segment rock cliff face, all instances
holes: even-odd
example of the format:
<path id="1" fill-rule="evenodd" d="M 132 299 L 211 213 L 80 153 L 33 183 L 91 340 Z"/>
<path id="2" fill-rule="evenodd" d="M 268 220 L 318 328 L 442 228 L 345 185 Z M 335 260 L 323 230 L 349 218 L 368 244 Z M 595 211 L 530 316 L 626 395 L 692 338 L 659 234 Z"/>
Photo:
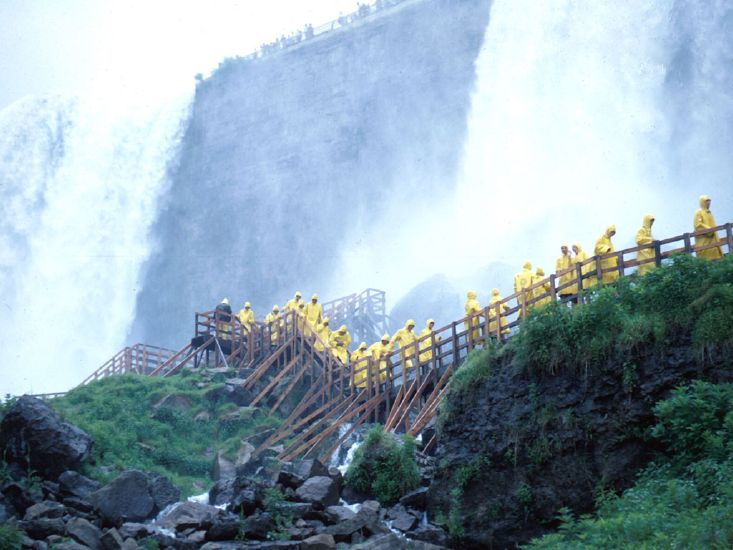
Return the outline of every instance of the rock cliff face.
<path id="1" fill-rule="evenodd" d="M 429 492 L 429 515 L 431 519 L 442 517 L 457 531 L 464 530 L 461 548 L 511 548 L 551 529 L 560 507 L 566 506 L 578 514 L 590 512 L 599 490 L 622 490 L 632 485 L 639 470 L 648 463 L 655 449 L 655 442 L 648 439 L 645 429 L 654 424 L 653 405 L 668 397 L 672 388 L 695 379 L 723 382 L 733 381 L 733 362 L 729 353 L 717 352 L 705 357 L 692 349 L 688 342 L 681 342 L 661 354 L 650 348 L 637 353 L 632 363 L 606 365 L 601 369 L 589 370 L 586 375 L 568 374 L 538 377 L 516 372 L 510 363 L 502 367 L 483 384 L 457 402 L 458 412 L 446 421 L 440 438 L 437 457 L 439 468 Z"/>
<path id="2" fill-rule="evenodd" d="M 237 301 L 249 299 L 257 311 L 267 309 L 295 288 L 314 289 L 332 272 L 334 260 L 349 233 L 361 224 L 401 222 L 382 219 L 383 206 L 393 200 L 406 200 L 413 192 L 430 193 L 452 185 L 463 144 L 471 91 L 475 80 L 474 65 L 489 16 L 490 0 L 413 0 L 257 60 L 228 60 L 198 87 L 169 201 L 155 230 L 159 249 L 147 269 L 137 308 L 136 337 L 174 347 L 191 333 L 191 311 L 208 309 L 226 295 Z"/>

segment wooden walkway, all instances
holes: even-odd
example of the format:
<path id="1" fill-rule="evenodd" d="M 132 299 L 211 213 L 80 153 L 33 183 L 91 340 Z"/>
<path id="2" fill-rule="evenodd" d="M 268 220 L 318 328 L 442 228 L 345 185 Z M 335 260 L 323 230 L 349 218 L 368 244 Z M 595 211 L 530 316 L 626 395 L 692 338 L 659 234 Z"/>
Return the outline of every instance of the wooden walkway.
<path id="1" fill-rule="evenodd" d="M 280 411 L 284 402 L 297 389 L 305 392 L 278 430 L 274 431 L 256 450 L 255 455 L 275 445 L 284 445 L 278 458 L 316 457 L 325 462 L 343 441 L 364 422 L 381 422 L 385 430 L 419 434 L 435 417 L 439 404 L 449 388 L 450 377 L 475 347 L 482 346 L 487 338 L 505 340 L 513 335 L 530 309 L 549 300 L 571 301 L 577 306 L 592 298 L 592 292 L 582 292 L 576 305 L 575 288 L 597 283 L 606 273 L 615 272 L 621 277 L 630 274 L 642 263 L 652 263 L 659 266 L 673 254 L 693 254 L 700 251 L 692 243 L 696 233 L 687 233 L 671 238 L 591 258 L 511 295 L 473 315 L 459 319 L 406 347 L 392 352 L 379 362 L 369 357 L 350 365 L 343 365 L 311 331 L 306 331 L 294 312 L 287 312 L 275 327 L 258 322 L 248 331 L 234 319 L 217 330 L 214 311 L 195 314 L 195 338 L 177 352 L 140 344 L 123 350 L 87 378 L 82 384 L 111 375 L 133 372 L 155 376 L 170 376 L 187 367 L 195 368 L 201 365 L 246 369 L 247 376 L 240 385 L 248 391 L 258 390 L 250 405 L 267 405 L 270 415 Z M 377 341 L 386 328 L 384 292 L 373 289 L 324 303 L 324 315 L 330 317 L 332 326 L 347 324 L 358 341 Z M 719 247 L 728 255 L 733 249 L 732 223 L 716 228 L 725 238 L 705 248 Z M 635 256 L 642 249 L 653 249 L 653 257 L 640 263 Z M 559 284 L 560 276 L 571 273 L 571 281 Z M 436 444 L 434 437 L 424 445 L 427 451 Z M 364 387 L 354 387 L 354 379 L 365 380 Z M 316 350 L 316 342 L 327 349 Z"/>

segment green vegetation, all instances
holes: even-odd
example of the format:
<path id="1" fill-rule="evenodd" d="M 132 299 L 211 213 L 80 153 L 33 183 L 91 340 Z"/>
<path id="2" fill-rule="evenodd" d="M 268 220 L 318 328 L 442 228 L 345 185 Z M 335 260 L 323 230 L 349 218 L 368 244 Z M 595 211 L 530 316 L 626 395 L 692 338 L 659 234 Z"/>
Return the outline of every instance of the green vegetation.
<path id="1" fill-rule="evenodd" d="M 277 417 L 267 417 L 257 409 L 240 409 L 223 397 L 220 384 L 204 385 L 196 374 L 165 378 L 128 375 L 111 377 L 74 390 L 64 397 L 55 399 L 52 404 L 65 419 L 87 431 L 94 440 L 93 454 L 96 464 L 88 469 L 88 475 L 106 482 L 123 470 L 135 468 L 164 474 L 187 495 L 199 493 L 210 485 L 210 475 L 216 454 L 220 450 L 231 459 L 235 458 L 242 439 L 280 423 Z M 167 395 L 176 396 L 182 405 L 153 407 Z"/>
<path id="2" fill-rule="evenodd" d="M 599 503 L 596 514 L 575 519 L 568 509 L 562 509 L 558 517 L 561 524 L 558 532 L 533 541 L 528 547 L 533 549 L 604 548 L 647 548 L 651 549 L 694 548 L 733 548 L 733 384 L 716 385 L 703 382 L 696 382 L 689 386 L 675 390 L 670 398 L 657 404 L 654 410 L 658 420 L 650 434 L 666 445 L 667 452 L 641 474 L 636 485 L 619 497 L 605 494 Z"/>
<path id="3" fill-rule="evenodd" d="M 365 439 L 363 443 L 354 454 L 354 458 L 346 474 L 346 483 L 358 491 L 372 495 L 382 504 L 392 504 L 405 494 L 419 485 L 420 481 L 420 474 L 415 458 L 415 445 L 414 438 L 407 436 L 403 437 L 401 443 L 391 435 L 383 432 L 382 426 L 376 424 L 366 432 Z"/>
<path id="4" fill-rule="evenodd" d="M 522 325 L 519 334 L 506 345 L 516 366 L 534 372 L 556 373 L 560 370 L 582 372 L 590 368 L 600 368 L 610 360 L 623 364 L 630 359 L 634 350 L 640 346 L 650 344 L 663 347 L 672 339 L 677 340 L 682 336 L 691 336 L 694 345 L 702 350 L 712 346 L 733 344 L 733 259 L 730 255 L 719 261 L 711 262 L 684 255 L 673 257 L 669 264 L 640 277 L 633 276 L 620 279 L 615 284 L 592 290 L 592 301 L 583 307 L 571 308 L 553 303 L 532 312 Z"/>
<path id="5" fill-rule="evenodd" d="M 16 525 L 5 524 L 7 525 L 0 525 L 0 550 L 14 550 L 22 548 L 22 539 L 23 533 Z"/>

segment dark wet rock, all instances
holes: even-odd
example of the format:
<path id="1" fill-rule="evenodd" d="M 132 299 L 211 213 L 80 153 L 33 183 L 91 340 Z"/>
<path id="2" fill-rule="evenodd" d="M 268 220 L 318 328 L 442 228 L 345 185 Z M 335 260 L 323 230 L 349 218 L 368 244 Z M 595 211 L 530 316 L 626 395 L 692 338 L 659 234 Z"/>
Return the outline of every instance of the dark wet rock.
<path id="1" fill-rule="evenodd" d="M 102 531 L 90 522 L 81 518 L 73 518 L 66 524 L 66 534 L 77 542 L 86 546 L 94 550 L 103 550 L 101 541 L 102 535 Z"/>
<path id="2" fill-rule="evenodd" d="M 205 532 L 205 540 L 214 541 L 231 540 L 237 537 L 240 531 L 240 527 L 241 523 L 238 517 L 234 516 L 219 518 L 215 518 L 211 526 Z"/>
<path id="3" fill-rule="evenodd" d="M 148 476 L 143 471 L 131 470 L 123 473 L 110 483 L 89 495 L 89 499 L 107 523 L 116 526 L 128 521 L 137 522 L 151 518 L 155 511 L 155 502 L 150 493 Z"/>
<path id="4" fill-rule="evenodd" d="M 139 547 L 135 540 L 129 538 L 124 541 L 122 548 L 122 550 L 139 550 Z"/>
<path id="5" fill-rule="evenodd" d="M 9 503 L 2 493 L 0 493 L 0 525 L 7 523 L 10 518 L 16 516 L 16 512 L 14 507 Z"/>
<path id="6" fill-rule="evenodd" d="M 83 498 L 71 497 L 65 497 L 63 500 L 63 504 L 69 508 L 80 512 L 89 513 L 94 511 L 94 507 L 89 500 Z"/>
<path id="7" fill-rule="evenodd" d="M 424 510 L 426 505 L 426 499 L 428 492 L 428 487 L 421 487 L 403 496 L 399 501 L 402 505 L 408 508 L 414 508 L 420 510 Z"/>
<path id="8" fill-rule="evenodd" d="M 24 515 L 24 520 L 31 520 L 43 518 L 60 518 L 64 516 L 66 512 L 65 506 L 53 501 L 43 501 L 28 507 Z"/>
<path id="9" fill-rule="evenodd" d="M 89 547 L 72 540 L 67 540 L 62 542 L 61 542 L 52 546 L 54 550 L 89 550 Z"/>
<path id="10" fill-rule="evenodd" d="M 368 494 L 360 492 L 352 488 L 350 485 L 346 485 L 341 492 L 341 498 L 349 504 L 359 503 L 371 497 Z"/>
<path id="11" fill-rule="evenodd" d="M 302 541 L 301 548 L 303 550 L 333 550 L 337 547 L 333 536 L 326 534 L 317 534 Z"/>
<path id="12" fill-rule="evenodd" d="M 243 528 L 246 536 L 249 539 L 262 540 L 262 541 L 267 540 L 268 534 L 276 529 L 276 525 L 272 515 L 266 512 L 256 513 L 246 518 Z"/>
<path id="13" fill-rule="evenodd" d="M 313 459 L 303 459 L 290 462 L 283 463 L 278 480 L 278 482 L 288 487 L 296 489 L 301 485 L 309 478 L 317 476 L 328 476 L 328 469 L 317 460 Z"/>
<path id="14" fill-rule="evenodd" d="M 115 528 L 110 528 L 103 534 L 100 540 L 103 550 L 121 550 L 123 546 L 124 542 L 123 538 Z"/>
<path id="15" fill-rule="evenodd" d="M 507 354 L 485 383 L 452 402 L 453 415 L 445 420 L 436 454 L 438 467 L 428 493 L 427 507 L 430 518 L 449 508 L 456 473 L 461 468 L 472 465 L 477 473 L 462 491 L 461 516 L 465 547 L 514 547 L 551 530 L 557 523 L 555 519 L 560 508 L 568 507 L 577 515 L 593 512 L 596 489 L 601 482 L 607 489 L 619 492 L 633 485 L 640 470 L 646 467 L 659 448 L 655 442 L 645 440 L 643 435 L 656 421 L 652 407 L 676 387 L 697 379 L 719 383 L 733 380 L 731 356 L 722 350 L 711 350 L 704 363 L 686 335 L 677 335 L 675 346 L 660 350 L 650 345 L 631 350 L 623 362 L 610 361 L 593 365 L 585 374 L 559 368 L 557 375 L 528 373 L 516 368 Z"/>
<path id="16" fill-rule="evenodd" d="M 0 454 L 7 463 L 14 463 L 33 469 L 43 478 L 55 479 L 66 470 L 77 470 L 88 457 L 92 446 L 92 441 L 89 435 L 78 427 L 62 422 L 53 410 L 41 400 L 28 396 L 22 396 L 9 409 L 0 423 Z"/>
<path id="17" fill-rule="evenodd" d="M 448 538 L 445 531 L 434 525 L 429 524 L 427 525 L 418 527 L 418 528 L 408 532 L 405 534 L 408 538 L 426 542 L 438 546 L 444 546 L 447 544 Z"/>
<path id="18" fill-rule="evenodd" d="M 159 522 L 161 527 L 177 531 L 183 531 L 190 528 L 200 529 L 205 530 L 211 527 L 216 519 L 225 513 L 216 507 L 195 502 L 183 502 L 178 505 Z"/>
<path id="19" fill-rule="evenodd" d="M 312 503 L 317 507 L 323 509 L 328 506 L 337 504 L 339 500 L 339 494 L 338 487 L 335 481 L 329 477 L 325 476 L 316 476 L 308 479 L 296 490 L 296 494 L 299 499 L 303 501 Z"/>
<path id="20" fill-rule="evenodd" d="M 155 505 L 155 512 L 161 511 L 171 504 L 178 502 L 181 494 L 179 489 L 173 485 L 167 477 L 159 474 L 151 473 L 147 475 L 149 482 L 149 490 Z"/>
<path id="21" fill-rule="evenodd" d="M 288 538 L 292 540 L 302 540 L 314 535 L 315 533 L 315 529 L 311 527 L 307 526 L 302 526 L 300 527 L 294 526 L 287 529 Z"/>
<path id="22" fill-rule="evenodd" d="M 388 528 L 380 522 L 378 512 L 371 509 L 362 507 L 351 519 L 324 528 L 321 532 L 327 534 L 333 535 L 336 542 L 352 542 L 352 535 L 358 533 L 364 537 L 368 537 L 377 534 L 389 532 Z"/>
<path id="23" fill-rule="evenodd" d="M 68 495 L 83 498 L 87 497 L 93 492 L 97 490 L 101 487 L 100 483 L 94 480 L 90 479 L 75 471 L 68 470 L 62 473 L 58 479 L 59 490 L 64 495 Z"/>
<path id="24" fill-rule="evenodd" d="M 37 541 L 32 541 L 32 543 L 30 546 L 31 550 L 47 550 L 49 549 L 49 545 L 44 541 L 36 540 Z M 24 544 L 23 546 L 24 548 L 28 545 Z"/>
<path id="25" fill-rule="evenodd" d="M 120 536 L 124 539 L 132 538 L 137 539 L 143 538 L 149 536 L 152 532 L 149 528 L 149 526 L 145 524 L 134 522 L 125 522 L 118 529 Z"/>
<path id="26" fill-rule="evenodd" d="M 33 539 L 44 539 L 52 535 L 56 535 L 63 536 L 65 533 L 65 524 L 61 518 L 40 518 L 31 520 L 19 522 L 19 526 Z"/>
<path id="27" fill-rule="evenodd" d="M 331 523 L 336 523 L 347 520 L 351 519 L 356 516 L 356 512 L 345 506 L 336 505 L 334 506 L 328 506 L 325 511 L 326 515 L 331 519 Z"/>
<path id="28" fill-rule="evenodd" d="M 214 481 L 219 481 L 233 479 L 236 477 L 236 468 L 233 462 L 225 457 L 222 451 L 219 451 L 214 461 L 211 476 Z"/>
<path id="29" fill-rule="evenodd" d="M 392 521 L 392 527 L 403 532 L 408 531 L 416 527 L 419 521 L 419 517 L 411 513 L 401 504 L 398 504 L 387 511 L 386 518 Z"/>

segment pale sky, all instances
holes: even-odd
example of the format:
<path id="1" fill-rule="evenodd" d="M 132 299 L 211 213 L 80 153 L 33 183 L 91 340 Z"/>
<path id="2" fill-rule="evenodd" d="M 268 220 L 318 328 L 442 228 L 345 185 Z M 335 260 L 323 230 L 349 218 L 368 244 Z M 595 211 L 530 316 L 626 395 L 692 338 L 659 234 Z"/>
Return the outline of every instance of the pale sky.
<path id="1" fill-rule="evenodd" d="M 308 22 L 315 26 L 355 10 L 356 0 L 0 0 L 0 109 L 25 95 L 65 94 L 117 95 L 126 98 L 144 96 L 153 101 L 191 86 L 196 73 L 209 73 L 224 57 L 248 54 L 261 44 L 302 28 Z"/>

